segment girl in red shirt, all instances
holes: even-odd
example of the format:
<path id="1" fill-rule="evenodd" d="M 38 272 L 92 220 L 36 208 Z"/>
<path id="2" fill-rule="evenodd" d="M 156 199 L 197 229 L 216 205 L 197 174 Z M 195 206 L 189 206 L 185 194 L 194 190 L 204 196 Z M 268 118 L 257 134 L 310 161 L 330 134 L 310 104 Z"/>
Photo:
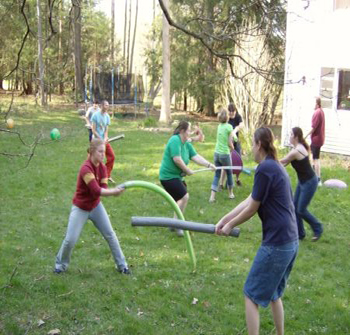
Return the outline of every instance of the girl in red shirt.
<path id="1" fill-rule="evenodd" d="M 66 236 L 56 257 L 56 262 L 54 272 L 59 273 L 66 271 L 68 267 L 73 249 L 87 220 L 90 219 L 106 240 L 110 248 L 118 270 L 124 274 L 130 274 L 126 260 L 122 251 L 117 237 L 113 229 L 106 211 L 103 205 L 100 201 L 100 196 L 119 196 L 124 190 L 118 187 L 107 189 L 107 172 L 106 167 L 103 163 L 105 152 L 105 145 L 103 140 L 99 139 L 93 139 L 90 144 L 89 157 L 82 165 L 78 174 L 76 191 L 74 195 L 72 208 L 70 213 Z"/>

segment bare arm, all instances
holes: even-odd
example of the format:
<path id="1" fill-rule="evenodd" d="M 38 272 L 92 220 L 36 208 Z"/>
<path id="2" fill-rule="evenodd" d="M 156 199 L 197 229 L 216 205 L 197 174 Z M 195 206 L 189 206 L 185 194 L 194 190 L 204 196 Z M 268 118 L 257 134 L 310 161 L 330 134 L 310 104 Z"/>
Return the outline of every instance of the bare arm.
<path id="1" fill-rule="evenodd" d="M 241 122 L 235 127 L 234 132 L 235 136 L 237 133 L 237 132 L 244 128 L 244 124 L 243 121 Z"/>
<path id="2" fill-rule="evenodd" d="M 95 138 L 101 138 L 97 132 L 96 129 L 96 123 L 94 122 L 92 122 L 92 131 L 94 135 Z"/>
<path id="3" fill-rule="evenodd" d="M 122 194 L 125 190 L 125 189 L 117 187 L 113 188 L 107 189 L 104 188 L 101 188 L 101 196 L 118 196 Z"/>
<path id="4" fill-rule="evenodd" d="M 297 155 L 298 153 L 296 149 L 292 149 L 285 157 L 280 160 L 281 164 L 285 166 L 289 164 L 292 161 L 296 159 L 297 159 Z"/>
<path id="5" fill-rule="evenodd" d="M 104 135 L 104 140 L 107 144 L 108 140 L 108 132 L 109 128 L 107 124 L 106 129 Z"/>
<path id="6" fill-rule="evenodd" d="M 243 223 L 251 218 L 257 211 L 260 205 L 260 202 L 253 199 L 250 194 L 248 198 L 239 205 L 231 212 L 229 213 L 217 223 L 215 231 L 219 235 L 228 235 L 234 227 L 238 225 Z"/>
<path id="7" fill-rule="evenodd" d="M 173 159 L 174 163 L 187 175 L 191 175 L 193 174 L 192 170 L 188 168 L 182 159 L 181 156 L 174 156 Z"/>
<path id="8" fill-rule="evenodd" d="M 311 128 L 311 129 L 304 138 L 306 139 L 306 138 L 312 134 L 313 134 L 313 133 L 315 130 L 315 128 Z"/>
<path id="9" fill-rule="evenodd" d="M 231 151 L 235 149 L 234 148 L 233 141 L 234 131 L 232 131 L 229 136 L 228 139 L 228 145 Z"/>
<path id="10" fill-rule="evenodd" d="M 193 161 L 197 164 L 215 170 L 215 165 L 211 163 L 201 156 L 201 155 L 198 154 L 194 156 L 190 159 Z"/>

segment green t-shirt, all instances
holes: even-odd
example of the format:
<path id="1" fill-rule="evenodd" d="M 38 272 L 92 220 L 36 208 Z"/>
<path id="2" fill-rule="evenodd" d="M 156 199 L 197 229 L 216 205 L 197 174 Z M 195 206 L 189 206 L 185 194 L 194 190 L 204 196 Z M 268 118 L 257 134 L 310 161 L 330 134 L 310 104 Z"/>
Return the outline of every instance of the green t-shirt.
<path id="1" fill-rule="evenodd" d="M 228 140 L 229 136 L 233 130 L 233 126 L 227 123 L 220 123 L 217 129 L 217 139 L 216 143 L 215 152 L 221 154 L 230 154 L 230 148 L 228 144 Z"/>
<path id="2" fill-rule="evenodd" d="M 197 154 L 192 144 L 188 142 L 182 143 L 181 139 L 179 135 L 173 135 L 169 140 L 166 146 L 163 157 L 160 169 L 159 176 L 159 180 L 168 180 L 176 178 L 182 179 L 181 175 L 182 171 L 175 163 L 173 159 L 176 156 L 180 156 L 186 165 L 188 164 L 191 158 Z"/>

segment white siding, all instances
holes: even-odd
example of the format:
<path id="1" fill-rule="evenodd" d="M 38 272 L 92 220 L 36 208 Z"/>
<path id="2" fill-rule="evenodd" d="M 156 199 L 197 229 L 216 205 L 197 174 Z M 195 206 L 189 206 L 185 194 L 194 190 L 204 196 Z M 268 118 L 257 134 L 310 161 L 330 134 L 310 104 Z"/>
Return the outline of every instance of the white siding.
<path id="1" fill-rule="evenodd" d="M 333 0 L 309 1 L 309 7 L 305 9 L 306 1 L 296 0 L 288 0 L 286 56 L 285 81 L 282 129 L 282 143 L 286 144 L 289 140 L 289 133 L 292 127 L 299 126 L 306 132 L 310 130 L 315 101 L 315 97 L 320 94 L 320 85 L 321 69 L 326 67 L 338 69 L 350 69 L 350 45 L 348 37 L 350 30 L 350 9 L 333 10 Z M 350 155 L 350 111 L 336 109 L 337 75 L 335 75 L 334 86 L 333 108 L 324 109 L 326 120 L 326 140 L 323 151 Z M 299 80 L 304 76 L 305 83 Z"/>

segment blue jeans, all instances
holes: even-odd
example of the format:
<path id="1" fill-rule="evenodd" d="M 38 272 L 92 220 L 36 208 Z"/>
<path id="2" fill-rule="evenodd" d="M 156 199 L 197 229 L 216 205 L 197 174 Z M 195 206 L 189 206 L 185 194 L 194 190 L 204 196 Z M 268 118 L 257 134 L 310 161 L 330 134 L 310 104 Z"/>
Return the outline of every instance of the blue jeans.
<path id="1" fill-rule="evenodd" d="M 216 167 L 225 166 L 231 166 L 231 155 L 229 154 L 220 154 L 215 152 L 214 155 L 214 163 Z M 211 190 L 217 192 L 220 178 L 222 170 L 216 170 L 215 173 L 214 179 L 211 188 Z M 227 185 L 230 190 L 233 186 L 232 170 L 231 169 L 227 169 L 226 171 L 227 175 Z"/>
<path id="2" fill-rule="evenodd" d="M 323 227 L 321 223 L 307 210 L 307 207 L 310 203 L 317 189 L 318 183 L 316 174 L 314 177 L 303 183 L 298 183 L 295 193 L 294 198 L 294 203 L 296 214 L 299 235 L 299 239 L 303 239 L 305 236 L 305 231 L 303 223 L 304 219 L 311 227 L 315 236 L 321 235 L 323 231 Z"/>
<path id="3" fill-rule="evenodd" d="M 112 227 L 106 211 L 101 201 L 92 211 L 86 211 L 81 209 L 74 205 L 72 207 L 69 218 L 69 221 L 65 238 L 62 243 L 61 247 L 56 257 L 56 261 L 55 268 L 59 270 L 64 271 L 68 268 L 72 252 L 75 245 L 87 220 L 90 219 L 103 236 L 108 243 L 117 267 L 120 271 L 127 267 L 127 264 L 124 255 L 122 251 L 117 237 Z"/>
<path id="4" fill-rule="evenodd" d="M 275 301 L 282 297 L 292 268 L 297 255 L 299 243 L 298 241 L 289 242 L 283 245 L 275 246 L 260 246 L 254 260 L 244 286 L 244 294 L 253 302 L 263 307 L 267 307 L 271 301 Z"/>

